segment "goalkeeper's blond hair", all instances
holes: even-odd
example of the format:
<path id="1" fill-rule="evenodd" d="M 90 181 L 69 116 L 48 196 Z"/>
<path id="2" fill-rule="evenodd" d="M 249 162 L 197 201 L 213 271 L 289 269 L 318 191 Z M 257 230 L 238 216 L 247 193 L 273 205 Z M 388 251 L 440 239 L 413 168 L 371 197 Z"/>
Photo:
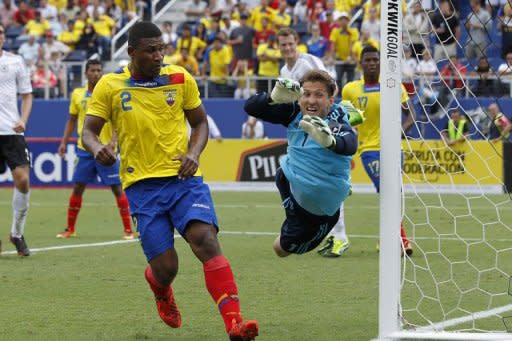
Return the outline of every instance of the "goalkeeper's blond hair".
<path id="1" fill-rule="evenodd" d="M 337 89 L 336 83 L 334 79 L 325 71 L 321 70 L 310 70 L 303 75 L 299 82 L 302 87 L 305 82 L 320 82 L 324 84 L 330 97 L 333 96 Z"/>

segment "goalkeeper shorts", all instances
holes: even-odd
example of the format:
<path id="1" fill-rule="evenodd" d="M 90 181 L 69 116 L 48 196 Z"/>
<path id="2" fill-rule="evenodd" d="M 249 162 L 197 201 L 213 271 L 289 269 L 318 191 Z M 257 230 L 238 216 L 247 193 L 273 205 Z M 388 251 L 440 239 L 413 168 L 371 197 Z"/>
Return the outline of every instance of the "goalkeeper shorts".
<path id="1" fill-rule="evenodd" d="M 291 193 L 289 183 L 283 171 L 279 168 L 276 174 L 276 185 L 280 193 L 285 210 L 286 216 L 281 228 L 280 241 L 281 248 L 288 252 L 298 254 L 309 252 L 318 246 L 338 221 L 340 212 L 338 210 L 333 216 L 321 216 L 310 213 L 301 207 L 296 201 Z"/>

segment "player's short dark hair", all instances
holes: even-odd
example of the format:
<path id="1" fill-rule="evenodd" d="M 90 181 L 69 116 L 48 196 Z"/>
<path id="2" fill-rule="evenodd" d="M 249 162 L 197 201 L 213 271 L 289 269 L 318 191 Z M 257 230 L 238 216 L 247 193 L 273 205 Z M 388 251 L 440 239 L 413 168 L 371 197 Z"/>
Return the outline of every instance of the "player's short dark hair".
<path id="1" fill-rule="evenodd" d="M 371 45 L 365 45 L 362 50 L 360 59 L 362 60 L 363 59 L 365 54 L 368 53 L 375 53 L 379 54 L 380 53 L 378 49 L 375 47 Z"/>
<path id="2" fill-rule="evenodd" d="M 156 38 L 161 37 L 162 33 L 158 26 L 151 22 L 145 21 L 141 21 L 136 23 L 130 28 L 128 36 L 128 45 L 132 47 L 137 47 L 141 39 L 148 38 Z"/>
<path id="3" fill-rule="evenodd" d="M 90 66 L 94 65 L 98 65 L 102 66 L 102 64 L 100 60 L 96 59 L 90 59 L 86 62 L 85 69 L 86 73 L 88 71 Z"/>
<path id="4" fill-rule="evenodd" d="M 325 71 L 321 70 L 310 70 L 303 75 L 299 82 L 302 87 L 305 82 L 320 82 L 325 84 L 327 88 L 329 96 L 333 96 L 337 88 L 335 80 Z"/>

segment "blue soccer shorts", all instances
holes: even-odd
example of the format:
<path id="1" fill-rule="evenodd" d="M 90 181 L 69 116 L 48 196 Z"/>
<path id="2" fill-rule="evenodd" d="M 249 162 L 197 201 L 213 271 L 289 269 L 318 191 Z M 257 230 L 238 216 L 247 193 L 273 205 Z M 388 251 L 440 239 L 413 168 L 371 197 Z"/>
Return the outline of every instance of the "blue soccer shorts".
<path id="1" fill-rule="evenodd" d="M 134 223 L 140 236 L 142 247 L 148 262 L 157 256 L 174 247 L 174 228 L 183 237 L 190 222 L 198 221 L 213 225 L 218 231 L 218 223 L 209 188 L 203 181 L 203 177 L 191 177 L 180 181 L 177 176 L 162 178 L 156 178 L 141 180 L 125 189 Z"/>
<path id="2" fill-rule="evenodd" d="M 118 159 L 115 164 L 111 166 L 106 166 L 102 165 L 95 160 L 92 154 L 79 149 L 77 151 L 77 163 L 76 161 L 72 182 L 75 183 L 84 183 L 82 184 L 94 183 L 97 176 L 100 177 L 102 184 L 110 186 L 115 185 L 120 185 L 121 183 L 119 175 L 119 168 L 120 164 Z"/>
<path id="3" fill-rule="evenodd" d="M 309 213 L 298 204 L 291 193 L 289 183 L 283 171 L 280 167 L 276 173 L 276 186 L 278 187 L 285 210 L 286 218 L 283 223 L 281 228 L 280 241 L 281 248 L 289 253 L 302 254 L 310 251 L 317 247 L 335 225 L 339 218 L 339 210 L 332 216 L 320 216 Z"/>
<path id="4" fill-rule="evenodd" d="M 370 178 L 375 187 L 378 193 L 380 190 L 380 151 L 368 151 L 362 153 L 360 157 L 366 172 Z"/>

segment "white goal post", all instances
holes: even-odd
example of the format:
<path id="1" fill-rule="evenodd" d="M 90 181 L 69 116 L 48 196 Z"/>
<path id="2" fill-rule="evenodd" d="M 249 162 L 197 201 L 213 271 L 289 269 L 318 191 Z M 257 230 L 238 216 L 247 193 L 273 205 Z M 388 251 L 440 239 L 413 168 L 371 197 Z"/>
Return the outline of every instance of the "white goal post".
<path id="1" fill-rule="evenodd" d="M 438 194 L 439 205 L 425 203 L 420 194 L 411 183 L 407 183 L 407 192 L 412 193 L 410 198 L 406 198 L 402 169 L 401 112 L 400 100 L 402 79 L 401 63 L 403 58 L 402 39 L 402 0 L 381 0 L 380 82 L 381 102 L 381 114 L 380 127 L 381 139 L 380 162 L 380 235 L 378 333 L 376 340 L 512 340 L 512 334 L 504 320 L 507 315 L 512 315 L 512 290 L 510 286 L 512 267 L 502 266 L 505 258 L 512 263 L 512 221 L 503 221 L 502 210 L 505 204 L 510 209 L 510 201 L 504 204 L 488 196 L 482 185 L 482 192 L 473 195 L 455 191 L 462 202 L 467 203 L 467 214 L 456 211 Z M 410 258 L 400 256 L 400 227 L 402 220 L 417 229 L 407 231 L 414 247 L 414 255 Z M 422 204 L 421 210 L 425 211 L 425 222 L 420 222 L 408 217 L 406 207 L 408 199 Z M 405 314 L 403 301 L 413 291 L 418 291 L 419 300 L 407 312 L 414 311 L 419 322 L 411 322 Z M 477 215 L 472 207 L 479 199 L 489 204 L 492 217 L 487 220 Z M 485 255 L 490 259 L 490 265 L 480 267 L 473 252 L 479 246 L 489 249 Z M 454 278 L 459 267 L 468 268 L 468 280 L 474 286 L 462 287 Z M 493 316 L 503 322 L 502 330 L 492 327 L 479 327 L 476 322 Z M 416 234 L 416 230 L 431 234 L 434 246 L 431 250 L 416 242 L 422 238 L 421 233 Z M 440 311 L 438 320 L 424 314 L 420 308 L 427 302 Z M 485 282 L 486 275 L 492 279 L 502 277 L 501 291 L 492 291 Z M 481 307 L 476 303 L 467 309 L 464 299 L 473 297 L 474 292 L 484 296 Z M 445 252 L 446 242 L 452 242 L 464 256 L 460 259 Z M 434 221 L 433 212 L 441 212 L 447 216 L 445 227 Z M 455 293 L 452 302 L 446 305 L 442 301 L 446 298 L 446 286 Z M 469 220 L 476 225 L 473 231 L 467 233 L 461 228 Z M 431 288 L 424 289 L 419 282 L 426 278 L 432 281 Z M 490 235 L 497 225 L 499 230 L 495 237 Z M 413 288 L 406 293 L 400 292 L 408 285 Z M 445 266 L 440 270 L 435 268 L 436 263 Z M 496 157 L 501 158 L 500 150 L 496 149 Z M 437 1 L 433 1 L 435 10 Z M 485 157 L 480 158 L 487 163 Z M 450 310 L 447 305 L 453 305 Z M 506 303 L 510 297 L 510 304 Z"/>

